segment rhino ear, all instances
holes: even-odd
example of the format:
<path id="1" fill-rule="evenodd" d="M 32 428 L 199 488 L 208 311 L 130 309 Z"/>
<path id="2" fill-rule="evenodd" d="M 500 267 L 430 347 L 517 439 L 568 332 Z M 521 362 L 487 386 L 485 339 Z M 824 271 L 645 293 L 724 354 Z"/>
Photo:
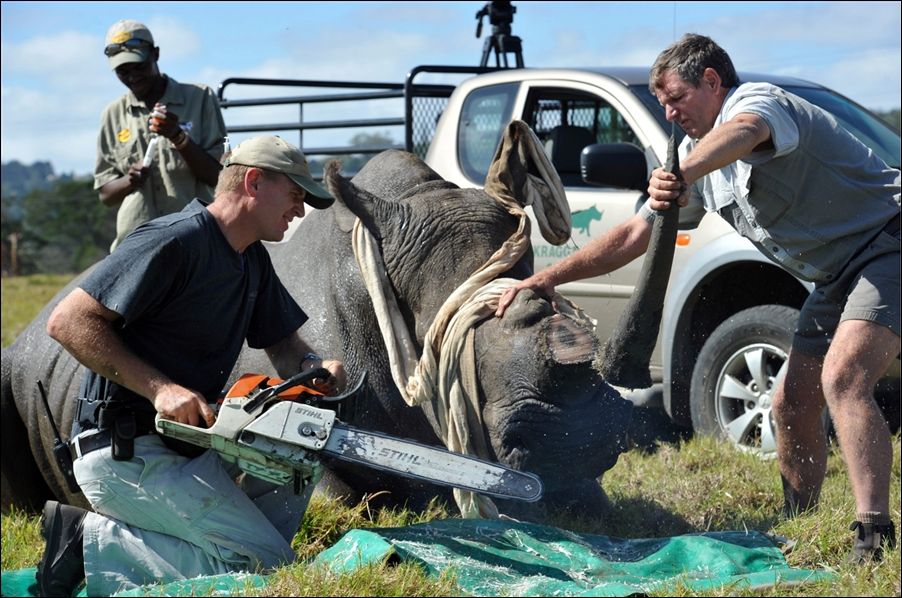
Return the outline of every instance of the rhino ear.
<path id="1" fill-rule="evenodd" d="M 341 165 L 340 161 L 336 160 L 332 160 L 325 165 L 324 170 L 324 174 L 323 179 L 329 189 L 330 193 L 339 200 L 334 202 L 331 208 L 334 218 L 340 230 L 347 233 L 351 231 L 357 217 L 346 205 L 340 196 L 329 186 L 328 182 L 329 172 L 333 173 L 332 176 L 338 176 Z"/>
<path id="2" fill-rule="evenodd" d="M 355 221 L 358 217 L 377 239 L 382 239 L 387 231 L 386 224 L 391 221 L 390 214 L 400 208 L 399 204 L 388 202 L 356 186 L 348 179 L 340 175 L 340 162 L 332 160 L 326 165 L 323 178 L 330 193 L 336 200 L 332 207 L 334 211 L 336 221 L 342 231 L 349 232 L 353 227 Z"/>
<path id="3" fill-rule="evenodd" d="M 503 203 L 511 199 L 522 207 L 532 205 L 544 239 L 559 246 L 569 239 L 571 226 L 569 207 L 560 177 L 548 159 L 535 133 L 522 120 L 513 120 L 506 128 L 487 175 L 485 183 L 485 192 Z"/>

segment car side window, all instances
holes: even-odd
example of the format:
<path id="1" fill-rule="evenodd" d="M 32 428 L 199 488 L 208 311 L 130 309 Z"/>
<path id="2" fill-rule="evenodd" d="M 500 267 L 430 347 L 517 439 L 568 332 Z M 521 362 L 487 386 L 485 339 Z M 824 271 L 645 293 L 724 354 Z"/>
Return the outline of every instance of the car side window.
<path id="1" fill-rule="evenodd" d="M 641 147 L 638 137 L 619 111 L 603 99 L 594 95 L 576 90 L 557 88 L 537 88 L 532 91 L 527 101 L 526 115 L 527 121 L 543 144 L 547 155 L 559 173 L 564 184 L 568 186 L 589 186 L 581 179 L 579 157 L 584 146 L 596 143 L 631 143 Z"/>
<path id="2" fill-rule="evenodd" d="M 464 101 L 458 126 L 458 156 L 459 162 L 466 176 L 475 183 L 483 184 L 504 128 L 510 120 L 519 83 L 513 83 L 490 86 L 479 89 L 470 94 Z"/>

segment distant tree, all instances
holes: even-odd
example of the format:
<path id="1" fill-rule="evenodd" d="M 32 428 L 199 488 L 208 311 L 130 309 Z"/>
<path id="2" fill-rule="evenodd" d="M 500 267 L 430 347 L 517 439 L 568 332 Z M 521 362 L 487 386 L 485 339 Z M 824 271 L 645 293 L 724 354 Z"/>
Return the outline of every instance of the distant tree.
<path id="1" fill-rule="evenodd" d="M 357 147 L 373 146 L 388 145 L 392 145 L 396 143 L 391 134 L 387 131 L 380 133 L 356 133 L 350 140 L 350 145 Z"/>
<path id="2" fill-rule="evenodd" d="M 94 190 L 92 180 L 79 181 L 64 181 L 47 190 L 33 190 L 24 197 L 21 236 L 19 244 L 22 273 L 38 272 L 47 273 L 69 273 L 80 272 L 106 255 L 110 245 L 115 236 L 115 212 L 100 203 Z"/>
<path id="3" fill-rule="evenodd" d="M 356 133 L 349 141 L 349 145 L 355 147 L 389 147 L 398 145 L 389 132 L 383 133 Z M 340 160 L 342 164 L 342 172 L 349 176 L 358 172 L 376 153 L 355 153 L 336 156 L 333 158 Z M 321 159 L 311 159 L 309 165 L 314 176 L 321 176 L 325 165 L 332 157 Z"/>
<path id="4" fill-rule="evenodd" d="M 29 166 L 14 160 L 0 165 L 0 176 L 2 176 L 2 194 L 3 198 L 14 196 L 22 197 L 32 189 L 46 189 L 52 186 L 56 179 L 52 165 L 48 162 L 36 162 Z"/>
<path id="5" fill-rule="evenodd" d="M 16 161 L 2 164 L 2 255 L 2 270 L 4 275 L 40 272 L 71 272 L 92 258 L 88 243 L 80 247 L 73 235 L 59 235 L 59 218 L 75 218 L 74 222 L 83 229 L 82 237 L 91 238 L 97 225 L 92 219 L 98 203 L 95 199 L 89 204 L 77 199 L 93 195 L 89 176 L 81 178 L 82 182 L 71 188 L 66 186 L 79 180 L 70 174 L 56 175 L 51 164 L 45 160 L 26 165 Z M 63 194 L 67 201 L 75 201 L 76 206 L 89 205 L 88 213 L 75 213 L 71 210 L 42 209 L 42 203 L 52 204 L 58 193 Z"/>
<path id="6" fill-rule="evenodd" d="M 882 112 L 875 112 L 876 114 L 890 125 L 894 129 L 898 132 L 902 131 L 902 116 L 900 116 L 900 109 Z"/>
<path id="7" fill-rule="evenodd" d="M 20 270 L 16 254 L 18 241 L 22 226 L 22 219 L 21 198 L 14 196 L 4 196 L 0 205 L 1 211 L 0 218 L 0 241 L 2 241 L 2 272 L 4 276 L 19 274 Z"/>

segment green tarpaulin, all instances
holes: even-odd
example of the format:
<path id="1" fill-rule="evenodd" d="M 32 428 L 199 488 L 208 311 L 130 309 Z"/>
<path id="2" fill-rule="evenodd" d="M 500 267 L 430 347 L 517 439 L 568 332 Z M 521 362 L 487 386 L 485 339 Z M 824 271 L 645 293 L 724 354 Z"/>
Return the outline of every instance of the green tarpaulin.
<path id="1" fill-rule="evenodd" d="M 400 528 L 354 529 L 345 534 L 335 545 L 319 554 L 313 562 L 340 573 L 392 558 L 419 563 L 431 576 L 452 570 L 462 591 L 475 596 L 618 596 L 662 590 L 681 584 L 693 590 L 732 588 L 759 588 L 782 584 L 795 584 L 833 577 L 833 573 L 790 568 L 778 546 L 766 535 L 756 532 L 715 532 L 654 539 L 622 539 L 572 532 L 556 528 L 501 520 L 473 520 L 450 519 Z M 264 576 L 237 574 L 195 579 L 129 591 L 121 596 L 158 596 L 241 595 L 251 588 L 265 586 Z M 28 596 L 34 575 L 34 568 L 2 574 L 2 596 Z"/>
<path id="2" fill-rule="evenodd" d="M 579 534 L 556 528 L 507 521 L 449 519 L 416 526 L 349 531 L 335 545 L 319 554 L 315 561 L 341 572 L 391 557 L 418 562 L 432 575 L 453 569 L 460 589 L 475 596 L 617 596 L 661 590 L 681 583 L 694 590 L 718 588 L 722 586 L 757 588 L 783 584 L 793 584 L 833 577 L 829 572 L 790 568 L 780 550 L 770 538 L 758 532 L 715 532 L 654 539 L 620 539 L 597 535 Z"/>

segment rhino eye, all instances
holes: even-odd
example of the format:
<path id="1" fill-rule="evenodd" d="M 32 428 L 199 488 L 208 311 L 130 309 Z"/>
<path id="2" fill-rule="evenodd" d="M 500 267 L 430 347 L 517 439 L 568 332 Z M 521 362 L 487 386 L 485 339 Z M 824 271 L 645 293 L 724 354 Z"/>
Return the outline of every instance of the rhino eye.
<path id="1" fill-rule="evenodd" d="M 545 327 L 545 339 L 552 358 L 556 362 L 560 364 L 573 364 L 590 362 L 594 359 L 597 348 L 597 339 L 591 331 L 570 318 L 559 314 L 555 315 L 549 318 Z"/>

